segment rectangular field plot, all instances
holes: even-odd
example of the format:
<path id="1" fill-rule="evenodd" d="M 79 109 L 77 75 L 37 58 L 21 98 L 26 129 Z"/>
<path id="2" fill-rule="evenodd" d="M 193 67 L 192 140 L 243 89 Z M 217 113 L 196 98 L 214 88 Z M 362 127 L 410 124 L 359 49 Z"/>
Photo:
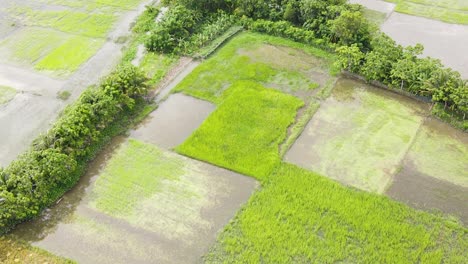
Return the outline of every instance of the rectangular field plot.
<path id="1" fill-rule="evenodd" d="M 61 202 L 36 221 L 20 226 L 14 231 L 14 235 L 38 247 L 81 263 L 192 263 L 201 258 L 215 240 L 218 233 L 228 222 L 243 203 L 247 201 L 257 184 L 253 179 L 160 149 L 153 145 L 132 139 L 124 140 L 120 139 L 121 144 L 116 141 L 91 164 L 89 172 L 71 192 L 64 196 Z"/>
<path id="2" fill-rule="evenodd" d="M 365 190 L 382 193 L 390 182 L 393 174 L 397 171 L 398 166 L 405 155 L 423 120 L 422 114 L 424 110 L 423 106 L 404 97 L 364 85 L 358 82 L 346 79 L 341 79 L 337 83 L 330 97 L 322 105 L 284 158 L 288 161 L 338 180 L 342 182 Z"/>
<path id="3" fill-rule="evenodd" d="M 299 97 L 304 99 L 315 93 L 318 87 L 324 85 L 330 77 L 331 55 L 323 51 L 280 38 L 252 33 L 243 33 L 230 41 L 212 57 L 200 65 L 175 88 L 175 92 L 182 92 L 192 96 L 216 103 L 220 103 L 223 99 L 223 92 L 237 81 L 252 81 L 269 88 L 273 88 Z"/>
<path id="4" fill-rule="evenodd" d="M 388 263 L 466 263 L 468 256 L 466 249 L 468 237 L 465 227 L 441 216 L 415 210 L 401 203 L 395 202 L 383 196 L 351 189 L 311 172 L 289 164 L 281 164 L 263 188 L 255 193 L 247 204 L 230 223 L 219 237 L 217 242 L 205 259 L 205 263 Z"/>
<path id="5" fill-rule="evenodd" d="M 260 85 L 250 81 L 240 81 L 226 91 L 228 95 L 224 101 L 185 142 L 181 146 L 177 147 L 177 151 L 185 155 L 199 159 L 261 179 L 266 179 L 274 168 L 280 161 L 278 147 L 285 139 L 288 126 L 293 123 L 297 111 L 304 103 L 296 97 L 271 89 L 267 89 Z"/>
<path id="6" fill-rule="evenodd" d="M 418 16 L 430 18 L 450 23 L 463 24 L 468 24 L 468 1 L 462 0 L 442 0 L 444 1 L 436 0 L 385 0 L 388 2 L 393 2 L 397 4 L 395 10 L 398 12 Z"/>

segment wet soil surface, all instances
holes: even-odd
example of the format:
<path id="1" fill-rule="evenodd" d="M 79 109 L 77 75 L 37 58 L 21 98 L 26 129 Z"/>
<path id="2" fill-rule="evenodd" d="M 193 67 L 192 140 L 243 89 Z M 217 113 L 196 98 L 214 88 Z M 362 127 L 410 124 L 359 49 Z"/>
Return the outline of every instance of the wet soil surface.
<path id="1" fill-rule="evenodd" d="M 403 164 L 403 168 L 394 178 L 393 183 L 387 191 L 386 194 L 392 198 L 403 202 L 420 209 L 439 211 L 453 215 L 459 218 L 465 225 L 468 224 L 468 188 L 459 186 L 452 183 L 434 178 L 424 174 L 417 170 L 410 160 L 406 160 Z"/>
<path id="2" fill-rule="evenodd" d="M 255 180 L 238 174 L 168 152 L 164 154 L 180 162 L 189 164 L 189 169 L 179 180 L 166 182 L 162 191 L 156 192 L 151 198 L 137 202 L 146 210 L 138 211 L 141 215 L 135 219 L 140 225 L 104 213 L 92 206 L 92 202 L 95 197 L 96 182 L 102 173 L 106 165 L 119 148 L 127 142 L 127 138 L 121 137 L 116 139 L 90 164 L 88 172 L 73 189 L 64 196 L 57 205 L 45 211 L 40 218 L 32 222 L 22 224 L 15 229 L 12 236 L 59 255 L 76 260 L 80 263 L 193 263 L 201 260 L 202 256 L 216 239 L 217 234 L 234 215 L 241 205 L 246 202 L 257 185 Z M 186 195 L 194 190 L 200 195 Z M 126 200 L 128 197 L 113 198 Z"/>
<path id="3" fill-rule="evenodd" d="M 323 174 L 347 184 L 366 190 L 381 193 L 391 181 L 392 176 L 398 165 L 405 155 L 423 120 L 423 115 L 427 110 L 427 106 L 391 92 L 376 88 L 348 79 L 339 79 L 336 84 L 330 97 L 322 103 L 320 107 L 297 140 L 285 156 L 285 160 Z"/>
<path id="4" fill-rule="evenodd" d="M 182 143 L 192 134 L 210 114 L 215 109 L 215 105 L 208 102 L 197 99 L 181 94 L 173 94 L 165 101 L 137 128 L 131 132 L 131 137 L 150 143 L 152 143 L 167 149 L 173 148 Z"/>
<path id="5" fill-rule="evenodd" d="M 144 9 L 150 1 L 142 1 L 142 4 L 133 10 L 124 12 L 116 24 L 113 31 L 109 33 L 107 41 L 101 49 L 72 75 L 67 79 L 57 79 L 34 71 L 26 67 L 22 68 L 5 63 L 0 63 L 0 85 L 8 86 L 16 89 L 19 93 L 14 99 L 7 104 L 0 107 L 0 166 L 6 166 L 21 153 L 26 150 L 34 138 L 48 129 L 67 104 L 75 100 L 89 85 L 96 84 L 101 77 L 109 73 L 118 62 L 121 55 L 122 44 L 115 44 L 115 38 L 130 34 L 130 24 Z M 11 26 L 15 22 L 9 20 L 6 11 L 9 6 L 22 5 L 31 5 L 38 9 L 45 4 L 32 1 L 20 1 L 0 0 L 0 23 L 7 21 L 10 27 L 0 27 L 0 33 L 8 34 L 22 27 Z M 56 98 L 57 92 L 65 90 L 71 92 L 71 98 L 65 102 Z"/>

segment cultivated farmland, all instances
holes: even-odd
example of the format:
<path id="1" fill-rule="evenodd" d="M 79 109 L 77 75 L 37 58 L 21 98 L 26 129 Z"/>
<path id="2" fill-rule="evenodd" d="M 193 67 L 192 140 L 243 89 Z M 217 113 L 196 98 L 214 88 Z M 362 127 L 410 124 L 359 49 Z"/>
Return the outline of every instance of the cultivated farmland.
<path id="1" fill-rule="evenodd" d="M 43 0 L 36 2 L 8 2 L 7 14 L 20 22 L 23 32 L 0 26 L 6 34 L 30 41 L 32 45 L 15 45 L 7 40 L 1 42 L 7 63 L 0 65 L 0 115 L 24 95 L 35 96 L 34 102 L 61 102 L 59 107 L 51 103 L 49 108 L 57 111 L 78 96 L 76 101 L 65 109 L 51 129 L 36 139 L 28 151 L 0 171 L 0 233 L 0 262 L 99 263 L 468 263 L 468 166 L 468 142 L 466 116 L 466 81 L 435 60 L 420 58 L 421 47 L 401 47 L 369 23 L 388 25 L 388 15 L 354 6 L 326 1 L 286 1 L 286 10 L 262 2 L 243 1 L 227 2 L 171 1 L 168 8 L 150 4 L 133 24 L 131 31 L 114 26 L 120 23 L 128 25 L 144 3 L 140 1 L 75 0 Z M 77 86 L 88 72 L 91 79 L 112 68 L 113 72 L 81 93 Z M 95 52 L 87 40 L 103 41 Z M 110 57 L 107 64 L 102 59 L 119 50 L 121 59 Z M 14 130 L 1 131 L 0 135 L 14 135 Z M 83 53 L 94 53 L 82 63 Z M 73 41 L 62 37 L 69 33 Z M 42 82 L 38 88 L 26 88 Z M 23 82 L 20 76 L 31 76 Z M 64 51 L 73 51 L 69 58 Z"/>

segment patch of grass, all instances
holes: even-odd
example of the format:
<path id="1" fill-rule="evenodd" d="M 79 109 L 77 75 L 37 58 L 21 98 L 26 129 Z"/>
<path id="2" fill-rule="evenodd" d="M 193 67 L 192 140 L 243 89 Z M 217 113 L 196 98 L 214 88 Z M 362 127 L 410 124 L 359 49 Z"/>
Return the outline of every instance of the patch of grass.
<path id="1" fill-rule="evenodd" d="M 293 123 L 297 109 L 303 106 L 303 102 L 297 98 L 271 89 L 266 89 L 257 83 L 249 81 L 241 81 L 236 83 L 226 91 L 225 100 L 185 142 L 181 146 L 177 147 L 177 151 L 185 155 L 199 159 L 261 179 L 265 179 L 280 161 L 278 150 L 279 144 L 285 140 L 287 127 Z"/>
<path id="2" fill-rule="evenodd" d="M 70 92 L 65 90 L 66 91 L 61 91 L 57 93 L 57 98 L 62 100 L 65 101 L 71 96 L 71 93 Z"/>
<path id="3" fill-rule="evenodd" d="M 48 263 L 52 264 L 67 263 L 71 264 L 76 262 L 59 257 L 53 255 L 45 251 L 31 246 L 8 237 L 0 237 L 0 263 L 8 264 L 17 263 Z"/>
<path id="4" fill-rule="evenodd" d="M 0 85 L 0 105 L 4 104 L 8 102 L 14 98 L 16 94 L 16 90 L 10 87 Z"/>
<path id="5" fill-rule="evenodd" d="M 19 30 L 9 37 L 4 41 L 0 43 L 0 48 L 6 51 L 7 57 L 13 60 L 16 60 L 22 62 L 33 63 L 53 50 L 63 43 L 66 39 L 67 36 L 59 32 L 50 29 L 42 28 L 30 27 Z"/>
<path id="6" fill-rule="evenodd" d="M 116 16 L 107 14 L 93 14 L 77 12 L 69 12 L 59 20 L 55 22 L 50 26 L 64 32 L 67 32 L 89 37 L 95 37 L 104 38 L 112 27 L 116 20 Z"/>
<path id="7" fill-rule="evenodd" d="M 205 257 L 206 263 L 382 263 L 468 263 L 468 230 L 459 224 L 441 216 L 419 211 L 385 197 L 347 188 L 312 172 L 287 164 L 282 163 L 261 190 L 255 193 L 248 203 L 226 227 L 215 245 Z"/>
<path id="8" fill-rule="evenodd" d="M 398 3 L 395 9 L 398 12 L 413 15 L 434 19 L 449 23 L 462 24 L 468 24 L 468 5 L 466 1 L 462 0 L 447 0 L 443 1 L 433 0 L 394 0 L 390 1 L 388 0 L 386 1 Z"/>
<path id="9" fill-rule="evenodd" d="M 47 55 L 35 65 L 35 68 L 39 70 L 43 70 L 59 72 L 61 74 L 65 74 L 70 73 L 76 70 L 85 62 L 97 52 L 104 42 L 104 40 L 84 37 L 80 36 L 77 36 L 70 39 Z"/>
<path id="10" fill-rule="evenodd" d="M 240 80 L 255 81 L 269 87 L 285 91 L 308 91 L 315 87 L 314 82 L 309 76 L 310 70 L 328 71 L 333 59 L 332 55 L 324 51 L 281 38 L 248 32 L 240 34 L 230 41 L 210 58 L 200 65 L 179 84 L 175 87 L 174 92 L 183 92 L 189 95 L 215 103 L 219 103 L 223 100 L 222 96 L 225 89 Z M 270 52 L 275 49 L 275 56 Z"/>
<path id="11" fill-rule="evenodd" d="M 302 114 L 296 121 L 290 129 L 290 133 L 286 140 L 283 144 L 281 144 L 279 152 L 280 153 L 280 157 L 283 157 L 290 148 L 301 134 L 303 131 L 305 127 L 319 108 L 321 103 L 313 99 L 312 100 L 312 101 L 308 104 L 306 108 Z"/>
<path id="12" fill-rule="evenodd" d="M 173 55 L 160 54 L 149 52 L 144 55 L 144 56 L 139 67 L 145 72 L 147 77 L 150 79 L 149 84 L 154 86 L 161 81 L 171 67 L 175 63 L 177 62 L 178 57 Z"/>
<path id="13" fill-rule="evenodd" d="M 108 6 L 112 6 L 117 7 L 123 9 L 133 9 L 137 7 L 142 1 L 143 0 L 95 0 L 97 3 Z"/>
<path id="14" fill-rule="evenodd" d="M 434 127 L 423 125 L 415 140 L 413 145 L 408 154 L 408 156 L 414 163 L 417 169 L 425 174 L 438 179 L 445 180 L 464 187 L 468 187 L 468 146 L 462 139 L 457 137 L 456 132 L 447 131 L 441 130 L 435 126 Z M 468 137 L 460 131 L 457 136 L 465 138 L 465 142 L 468 142 Z"/>

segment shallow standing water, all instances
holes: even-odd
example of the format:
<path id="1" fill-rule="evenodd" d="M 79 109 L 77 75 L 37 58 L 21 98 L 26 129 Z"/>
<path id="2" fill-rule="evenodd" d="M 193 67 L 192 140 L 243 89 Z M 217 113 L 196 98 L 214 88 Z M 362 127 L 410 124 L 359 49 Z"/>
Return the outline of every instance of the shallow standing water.
<path id="1" fill-rule="evenodd" d="M 197 262 L 215 240 L 218 232 L 234 215 L 241 205 L 246 202 L 257 185 L 256 180 L 210 165 L 189 159 L 164 150 L 158 150 L 158 157 L 153 158 L 154 170 L 147 173 L 157 173 L 172 166 L 177 172 L 168 171 L 159 183 L 160 189 L 149 190 L 151 195 L 142 197 L 140 193 L 120 196 L 107 195 L 119 184 L 126 184 L 132 188 L 140 189 L 139 185 L 149 183 L 137 182 L 117 182 L 117 185 L 109 181 L 119 180 L 118 176 L 109 174 L 107 170 L 112 159 L 118 156 L 129 164 L 138 164 L 139 157 L 124 151 L 130 143 L 128 138 L 118 137 L 91 163 L 87 173 L 73 189 L 64 196 L 57 205 L 45 211 L 39 219 L 18 226 L 11 235 L 55 254 L 70 258 L 82 263 L 190 263 Z M 173 95 L 161 105 L 161 109 L 167 108 L 167 113 L 178 112 L 179 103 L 186 102 L 185 108 L 204 101 L 193 99 L 192 103 L 183 95 Z M 126 206 L 131 205 L 129 211 L 114 213 L 107 211 L 98 205 L 100 200 L 110 201 L 114 204 Z M 149 122 L 129 134 L 143 137 L 152 133 L 156 127 L 151 118 Z M 189 135 L 193 128 L 186 128 L 184 133 Z M 193 117 L 193 113 L 185 111 L 186 115 Z M 180 113 L 182 120 L 189 120 Z M 164 130 L 165 126 L 159 126 L 159 130 Z M 125 166 L 125 170 L 134 170 Z M 172 133 L 169 129 L 166 133 Z"/>

